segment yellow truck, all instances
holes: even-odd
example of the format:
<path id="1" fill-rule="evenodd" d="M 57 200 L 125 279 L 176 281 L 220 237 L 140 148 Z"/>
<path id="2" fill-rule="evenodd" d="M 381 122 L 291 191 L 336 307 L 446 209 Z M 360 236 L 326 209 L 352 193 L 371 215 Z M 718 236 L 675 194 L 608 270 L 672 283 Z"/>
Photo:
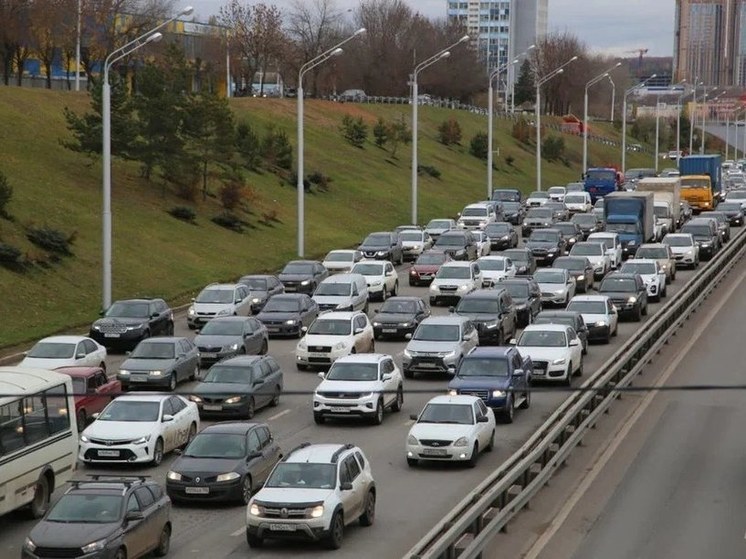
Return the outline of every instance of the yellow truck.
<path id="1" fill-rule="evenodd" d="M 710 176 L 706 175 L 687 175 L 680 177 L 681 185 L 680 195 L 681 199 L 687 201 L 694 211 L 703 211 L 712 210 L 714 206 L 712 187 Z"/>

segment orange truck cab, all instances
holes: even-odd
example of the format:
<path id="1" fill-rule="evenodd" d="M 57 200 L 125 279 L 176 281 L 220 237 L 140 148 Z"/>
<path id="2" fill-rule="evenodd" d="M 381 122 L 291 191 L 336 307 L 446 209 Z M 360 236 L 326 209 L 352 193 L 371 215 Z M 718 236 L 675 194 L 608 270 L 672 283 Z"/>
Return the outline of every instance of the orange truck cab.
<path id="1" fill-rule="evenodd" d="M 681 199 L 686 200 L 695 211 L 703 211 L 712 210 L 714 207 L 711 179 L 709 175 L 688 175 L 680 177 L 681 181 Z"/>

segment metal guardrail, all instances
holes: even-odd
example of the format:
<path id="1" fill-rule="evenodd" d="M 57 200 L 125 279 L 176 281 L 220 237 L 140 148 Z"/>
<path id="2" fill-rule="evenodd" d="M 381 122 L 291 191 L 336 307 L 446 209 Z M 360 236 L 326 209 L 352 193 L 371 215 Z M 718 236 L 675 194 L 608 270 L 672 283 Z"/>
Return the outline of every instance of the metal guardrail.
<path id="1" fill-rule="evenodd" d="M 526 443 L 458 504 L 405 555 L 405 559 L 476 559 L 499 532 L 529 503 L 530 499 L 544 487 L 557 469 L 562 466 L 576 446 L 581 442 L 586 431 L 592 428 L 620 395 L 614 388 L 628 386 L 662 346 L 673 336 L 746 253 L 746 230 L 741 230 L 717 257 L 711 261 L 647 323 L 600 367 L 582 386 L 585 390 L 572 393 Z"/>

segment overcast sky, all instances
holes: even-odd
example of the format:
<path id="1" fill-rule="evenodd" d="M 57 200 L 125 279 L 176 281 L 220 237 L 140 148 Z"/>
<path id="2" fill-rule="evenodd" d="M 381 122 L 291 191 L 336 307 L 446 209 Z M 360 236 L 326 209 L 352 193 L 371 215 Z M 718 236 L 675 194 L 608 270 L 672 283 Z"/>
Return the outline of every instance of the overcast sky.
<path id="1" fill-rule="evenodd" d="M 549 0 L 549 31 L 568 31 L 576 35 L 594 51 L 611 54 L 634 56 L 626 51 L 649 48 L 648 56 L 672 56 L 675 0 Z M 429 17 L 445 17 L 447 0 L 405 0 L 415 9 Z M 225 4 L 227 0 L 192 0 L 198 20 L 203 21 Z M 344 10 L 356 7 L 360 0 L 337 0 L 337 5 Z M 287 9 L 293 0 L 263 0 L 269 4 L 273 3 L 282 9 Z"/>

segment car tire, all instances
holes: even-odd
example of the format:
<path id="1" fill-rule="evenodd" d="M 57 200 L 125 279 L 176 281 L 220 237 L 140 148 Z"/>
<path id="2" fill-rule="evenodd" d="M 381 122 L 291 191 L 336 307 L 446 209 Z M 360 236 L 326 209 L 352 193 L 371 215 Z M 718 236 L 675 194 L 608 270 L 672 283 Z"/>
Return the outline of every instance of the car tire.
<path id="1" fill-rule="evenodd" d="M 394 285 L 392 292 L 391 290 L 391 295 L 395 297 L 396 296 L 398 295 L 398 291 L 399 287 L 398 281 L 396 281 Z"/>
<path id="2" fill-rule="evenodd" d="M 379 297 L 380 297 L 380 301 L 384 303 L 387 298 L 388 294 L 385 284 L 384 284 Z"/>
<path id="3" fill-rule="evenodd" d="M 192 423 L 190 426 L 185 443 L 181 446 L 182 450 L 186 448 L 192 441 L 195 437 L 197 432 L 197 428 L 196 423 Z"/>
<path id="4" fill-rule="evenodd" d="M 249 533 L 248 528 L 246 532 L 246 537 L 247 543 L 250 548 L 259 548 L 263 547 L 264 542 L 263 538 Z"/>
<path id="5" fill-rule="evenodd" d="M 49 479 L 46 475 L 42 474 L 37 481 L 34 488 L 34 495 L 29 507 L 32 518 L 37 519 L 43 517 L 46 513 L 49 507 L 50 502 L 51 490 Z"/>
<path id="6" fill-rule="evenodd" d="M 86 427 L 87 423 L 87 415 L 85 409 L 80 409 L 78 412 L 76 417 L 77 423 L 78 432 L 82 432 L 85 427 Z"/>
<path id="7" fill-rule="evenodd" d="M 647 316 L 648 314 L 648 309 L 647 302 L 643 308 L 642 306 L 642 310 L 641 312 L 642 316 Z"/>
<path id="8" fill-rule="evenodd" d="M 642 319 L 642 312 L 641 307 L 638 306 L 635 310 L 635 312 L 633 316 L 633 320 L 636 322 L 640 322 Z"/>
<path id="9" fill-rule="evenodd" d="M 506 407 L 502 414 L 503 423 L 512 424 L 514 420 L 514 412 L 515 412 L 513 396 L 509 395 L 506 403 Z"/>
<path id="10" fill-rule="evenodd" d="M 169 379 L 168 389 L 171 393 L 172 392 L 176 389 L 177 383 L 177 377 L 176 372 L 172 372 Z"/>
<path id="11" fill-rule="evenodd" d="M 246 411 L 244 415 L 245 419 L 249 420 L 254 418 L 252 417 L 254 417 L 256 411 L 254 398 L 250 397 L 247 403 L 246 407 Z"/>
<path id="12" fill-rule="evenodd" d="M 494 428 L 491 434 L 490 440 L 488 444 L 485 448 L 485 452 L 490 452 L 494 449 L 495 443 L 495 431 Z"/>
<path id="13" fill-rule="evenodd" d="M 361 526 L 368 527 L 373 525 L 375 518 L 376 496 L 375 491 L 369 491 L 366 497 L 365 503 L 364 510 L 359 519 L 359 523 Z"/>
<path id="14" fill-rule="evenodd" d="M 168 325 L 166 329 L 166 336 L 174 336 L 174 324 L 172 320 Z"/>
<path id="15" fill-rule="evenodd" d="M 314 413 L 313 415 L 315 424 L 319 425 L 323 425 L 324 424 L 326 419 L 325 418 L 322 414 L 318 413 Z"/>
<path id="16" fill-rule="evenodd" d="M 281 390 L 279 386 L 276 386 L 276 392 L 273 398 L 270 402 L 269 406 L 272 407 L 276 407 L 279 405 L 280 401 Z"/>
<path id="17" fill-rule="evenodd" d="M 251 498 L 253 492 L 253 488 L 252 479 L 250 475 L 245 475 L 241 483 L 239 500 L 242 505 L 247 506 Z"/>
<path id="18" fill-rule="evenodd" d="M 402 410 L 404 400 L 403 395 L 403 390 L 402 386 L 398 386 L 396 398 L 390 409 L 393 412 L 398 412 Z"/>
<path id="19" fill-rule="evenodd" d="M 163 439 L 159 437 L 156 442 L 153 452 L 153 457 L 151 461 L 152 465 L 157 467 L 162 463 L 164 454 L 164 444 Z"/>
<path id="20" fill-rule="evenodd" d="M 417 467 L 419 463 L 418 459 L 411 458 L 407 458 L 407 463 L 408 467 L 412 468 Z"/>
<path id="21" fill-rule="evenodd" d="M 158 541 L 158 545 L 153 551 L 153 555 L 157 557 L 163 557 L 167 555 L 170 549 L 171 528 L 169 524 L 165 524 L 162 530 Z"/>
<path id="22" fill-rule="evenodd" d="M 577 377 L 581 377 L 583 376 L 584 368 L 584 363 L 582 358 L 581 357 L 580 363 L 577 370 L 575 371 L 573 376 Z"/>
<path id="23" fill-rule="evenodd" d="M 341 547 L 344 537 L 344 521 L 341 512 L 337 511 L 332 518 L 329 531 L 326 538 L 326 546 L 330 549 L 338 549 Z"/>
<path id="24" fill-rule="evenodd" d="M 563 382 L 564 385 L 568 387 L 571 386 L 572 382 L 573 371 L 572 370 L 572 363 L 570 363 L 567 368 L 565 378 Z"/>
<path id="25" fill-rule="evenodd" d="M 467 466 L 470 468 L 474 468 L 477 464 L 479 456 L 479 446 L 477 442 L 475 442 L 472 450 L 472 454 L 468 462 L 467 461 Z"/>
<path id="26" fill-rule="evenodd" d="M 188 377 L 190 381 L 194 381 L 199 375 L 200 369 L 199 364 L 197 364 L 192 372 Z"/>
<path id="27" fill-rule="evenodd" d="M 268 352 L 268 340 L 266 339 L 264 339 L 262 345 L 260 349 L 260 355 L 266 355 Z"/>
<path id="28" fill-rule="evenodd" d="M 371 423 L 374 425 L 381 425 L 383 421 L 384 411 L 384 407 L 382 399 L 379 399 L 377 403 L 376 409 L 371 419 Z"/>
<path id="29" fill-rule="evenodd" d="M 527 409 L 530 407 L 531 403 L 531 393 L 530 389 L 527 388 L 525 395 L 524 401 L 520 404 L 519 409 Z"/>

